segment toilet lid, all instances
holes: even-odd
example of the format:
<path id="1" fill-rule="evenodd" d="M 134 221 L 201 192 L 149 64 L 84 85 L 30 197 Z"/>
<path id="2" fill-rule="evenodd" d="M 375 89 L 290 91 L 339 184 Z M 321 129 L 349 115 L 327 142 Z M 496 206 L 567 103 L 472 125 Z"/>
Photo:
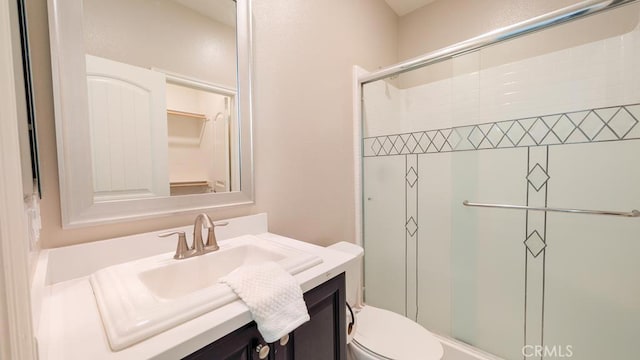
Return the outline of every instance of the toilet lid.
<path id="1" fill-rule="evenodd" d="M 443 347 L 437 338 L 430 332 L 418 324 L 402 316 L 392 312 L 366 305 L 356 316 L 357 324 L 354 339 L 357 343 L 370 351 L 388 358 L 398 360 L 413 359 L 436 360 L 441 359 L 443 355 Z"/>

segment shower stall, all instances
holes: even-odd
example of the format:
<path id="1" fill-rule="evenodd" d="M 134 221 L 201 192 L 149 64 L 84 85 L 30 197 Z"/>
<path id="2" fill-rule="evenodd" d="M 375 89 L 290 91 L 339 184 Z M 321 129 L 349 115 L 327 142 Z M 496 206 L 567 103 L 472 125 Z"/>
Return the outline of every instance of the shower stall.
<path id="1" fill-rule="evenodd" d="M 505 359 L 531 359 L 628 360 L 640 358 L 635 345 L 640 337 L 640 211 L 640 171 L 640 4 L 634 1 L 587 1 L 357 78 L 361 98 L 359 150 L 361 168 L 362 240 L 365 249 L 364 290 L 366 303 L 405 315 L 435 333 Z"/>

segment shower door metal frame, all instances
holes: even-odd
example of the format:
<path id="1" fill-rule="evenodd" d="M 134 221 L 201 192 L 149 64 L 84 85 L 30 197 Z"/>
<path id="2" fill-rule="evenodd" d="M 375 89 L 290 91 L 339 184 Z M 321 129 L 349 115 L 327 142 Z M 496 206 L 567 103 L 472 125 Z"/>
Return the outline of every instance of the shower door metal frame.
<path id="1" fill-rule="evenodd" d="M 362 85 L 402 73 L 450 59 L 459 55 L 534 32 L 550 28 L 568 22 L 592 15 L 621 6 L 637 2 L 638 0 L 588 0 L 511 25 L 491 31 L 481 35 L 423 55 L 378 70 L 359 77 L 358 82 Z"/>

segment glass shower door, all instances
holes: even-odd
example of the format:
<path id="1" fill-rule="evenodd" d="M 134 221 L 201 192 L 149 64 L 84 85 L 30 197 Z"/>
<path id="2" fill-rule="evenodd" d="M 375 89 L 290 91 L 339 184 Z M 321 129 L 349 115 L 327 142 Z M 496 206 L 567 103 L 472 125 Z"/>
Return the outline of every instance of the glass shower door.
<path id="1" fill-rule="evenodd" d="M 583 360 L 636 358 L 635 334 L 640 334 L 640 262 L 636 259 L 640 246 L 640 219 L 621 217 L 464 206 L 465 200 L 475 203 L 539 207 L 626 211 L 640 207 L 640 168 L 637 164 L 640 151 L 640 72 L 635 64 L 640 63 L 640 28 L 638 24 L 639 6 L 633 5 L 489 47 L 454 59 L 454 93 L 473 99 L 454 108 L 453 129 L 462 140 L 452 154 L 452 170 L 452 336 L 507 359 L 546 359 L 573 358 Z"/>
<path id="2" fill-rule="evenodd" d="M 640 330 L 640 260 L 640 218 L 465 206 L 463 202 L 500 205 L 621 211 L 640 209 L 640 36 L 640 5 L 633 4 L 485 48 L 363 86 L 363 192 L 366 302 L 404 315 L 436 333 L 459 340 L 506 359 L 637 359 L 634 345 Z"/>
<path id="3" fill-rule="evenodd" d="M 449 105 L 441 96 L 451 91 L 451 62 L 447 61 L 424 69 L 363 85 L 363 191 L 365 270 L 365 301 L 370 305 L 384 308 L 406 316 L 425 325 L 434 332 L 450 334 L 450 253 L 449 196 L 446 189 L 451 189 L 449 163 L 449 154 L 438 152 L 448 144 L 445 135 L 434 129 L 450 127 Z M 430 167 L 423 164 L 423 154 L 429 154 L 428 159 L 442 166 L 438 174 L 430 173 Z M 425 199 L 438 206 L 424 210 L 418 205 Z M 434 108 L 425 98 L 437 100 L 440 106 Z M 424 284 L 429 294 L 420 293 L 420 283 Z M 435 131 L 424 132 L 428 128 Z"/>

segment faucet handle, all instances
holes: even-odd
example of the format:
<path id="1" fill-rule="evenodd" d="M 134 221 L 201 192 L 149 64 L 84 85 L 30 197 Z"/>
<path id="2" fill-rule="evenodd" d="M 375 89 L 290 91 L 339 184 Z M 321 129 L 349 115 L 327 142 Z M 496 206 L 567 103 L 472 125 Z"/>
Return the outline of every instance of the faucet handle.
<path id="1" fill-rule="evenodd" d="M 208 229 L 208 233 L 207 240 L 205 248 L 207 252 L 214 251 L 218 250 L 219 248 L 216 237 L 215 232 L 215 228 L 219 226 L 226 226 L 230 223 L 226 222 L 220 222 L 216 223 L 213 223 L 212 227 Z"/>
<path id="2" fill-rule="evenodd" d="M 178 235 L 178 242 L 175 255 L 174 254 L 174 259 L 183 259 L 187 257 L 189 250 L 186 238 L 185 232 L 181 231 L 175 232 L 169 232 L 158 234 L 159 237 L 166 237 L 174 235 Z"/>

